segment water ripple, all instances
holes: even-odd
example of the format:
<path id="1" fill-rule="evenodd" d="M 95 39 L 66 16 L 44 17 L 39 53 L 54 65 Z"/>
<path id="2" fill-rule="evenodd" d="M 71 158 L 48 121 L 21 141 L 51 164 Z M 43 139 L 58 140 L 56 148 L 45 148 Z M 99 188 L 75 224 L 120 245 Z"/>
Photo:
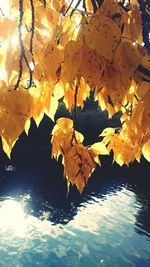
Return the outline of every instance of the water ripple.
<path id="1" fill-rule="evenodd" d="M 110 191 L 104 195 L 100 194 L 96 195 L 92 194 L 84 197 L 82 203 L 76 206 L 74 201 L 72 202 L 68 211 L 61 208 L 54 208 L 49 202 L 44 202 L 39 210 L 38 216 L 36 216 L 32 204 L 34 200 L 31 194 L 20 195 L 19 198 L 4 197 L 0 199 L 0 267 L 32 267 L 36 266 L 45 267 L 98 267 L 102 266 L 107 267 L 135 267 L 139 266 L 146 267 L 150 266 L 149 256 L 150 250 L 150 237 L 148 232 L 144 228 L 144 224 L 138 221 L 143 210 L 143 202 L 140 202 L 135 193 L 126 186 L 119 186 L 116 190 L 112 187 Z M 146 210 L 149 206 L 148 200 L 144 202 Z"/>

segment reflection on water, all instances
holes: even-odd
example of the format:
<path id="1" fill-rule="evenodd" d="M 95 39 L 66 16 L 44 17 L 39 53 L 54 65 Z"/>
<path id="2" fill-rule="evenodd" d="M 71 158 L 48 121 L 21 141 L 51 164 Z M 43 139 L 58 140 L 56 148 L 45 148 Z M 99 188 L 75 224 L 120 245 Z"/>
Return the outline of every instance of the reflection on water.
<path id="1" fill-rule="evenodd" d="M 9 230 L 13 232 L 13 234 L 17 236 L 23 233 L 24 232 L 25 218 L 24 219 L 25 215 L 23 208 L 20 203 L 12 199 L 7 199 L 1 202 L 0 213 L 0 229 L 5 232 L 9 231 Z"/>
<path id="2" fill-rule="evenodd" d="M 39 214 L 34 210 L 33 203 L 37 201 L 35 194 L 31 193 L 22 195 L 15 198 L 9 197 L 4 197 L 0 199 L 0 267 L 32 267 L 36 266 L 45 267 L 97 267 L 101 266 L 110 267 L 131 267 L 129 266 L 150 267 L 150 239 L 149 232 L 142 229 L 142 225 L 139 225 L 138 219 L 143 211 L 144 207 L 139 196 L 137 196 L 134 189 L 127 185 L 123 185 L 116 188 L 111 187 L 105 195 L 99 194 L 92 194 L 84 196 L 81 203 L 77 205 L 72 201 L 68 214 L 72 213 L 72 217 L 67 217 L 67 212 L 63 208 L 59 209 L 54 208 L 47 202 L 42 201 Z M 147 209 L 150 204 L 147 199 Z M 59 216 L 59 224 L 57 221 Z M 56 221 L 53 220 L 57 217 Z"/>

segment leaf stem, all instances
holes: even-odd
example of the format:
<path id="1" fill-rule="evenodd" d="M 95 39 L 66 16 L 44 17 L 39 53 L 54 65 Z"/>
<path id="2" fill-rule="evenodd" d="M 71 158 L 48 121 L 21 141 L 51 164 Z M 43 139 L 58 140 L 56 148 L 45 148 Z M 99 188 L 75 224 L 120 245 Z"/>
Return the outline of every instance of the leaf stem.
<path id="1" fill-rule="evenodd" d="M 71 142 L 70 142 L 72 146 L 73 141 L 74 139 L 77 144 L 77 141 L 75 133 L 76 126 L 77 116 L 77 101 L 78 89 L 78 85 L 76 85 L 75 90 L 74 99 L 74 103 L 73 118 L 73 132 Z"/>

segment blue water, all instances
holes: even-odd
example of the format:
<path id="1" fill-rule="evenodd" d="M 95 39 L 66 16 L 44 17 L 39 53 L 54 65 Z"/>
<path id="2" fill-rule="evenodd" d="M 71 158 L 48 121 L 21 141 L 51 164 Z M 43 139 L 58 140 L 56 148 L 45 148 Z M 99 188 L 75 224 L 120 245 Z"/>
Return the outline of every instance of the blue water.
<path id="1" fill-rule="evenodd" d="M 82 197 L 74 191 L 71 191 L 67 199 L 65 195 L 62 196 L 56 186 L 48 188 L 44 193 L 36 188 L 26 188 L 20 192 L 19 185 L 14 189 L 10 188 L 1 193 L 0 202 L 0 267 L 105 267 L 150 267 L 150 189 L 148 180 L 141 181 L 127 179 L 130 177 L 121 178 L 120 173 L 115 176 L 112 172 L 113 179 L 103 177 L 103 179 L 97 171 L 95 183 L 89 185 Z M 17 175 L 16 169 L 12 166 L 6 166 L 5 173 L 11 172 Z M 54 201 L 54 193 L 56 198 Z"/>

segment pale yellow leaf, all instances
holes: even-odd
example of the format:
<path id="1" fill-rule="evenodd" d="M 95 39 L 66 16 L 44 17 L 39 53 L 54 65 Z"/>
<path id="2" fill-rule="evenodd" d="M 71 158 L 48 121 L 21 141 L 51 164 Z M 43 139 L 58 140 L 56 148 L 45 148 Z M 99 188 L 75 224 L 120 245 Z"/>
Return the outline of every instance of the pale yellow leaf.
<path id="1" fill-rule="evenodd" d="M 29 119 L 28 118 L 25 124 L 25 131 L 26 135 L 28 135 L 31 124 L 31 120 Z"/>
<path id="2" fill-rule="evenodd" d="M 98 142 L 94 144 L 90 147 L 94 150 L 94 151 L 96 154 L 101 155 L 108 155 L 109 154 L 108 150 L 105 145 L 101 142 Z"/>
<path id="3" fill-rule="evenodd" d="M 11 145 L 9 145 L 5 139 L 6 138 L 1 137 L 2 139 L 2 146 L 4 151 L 10 160 L 11 156 L 11 153 L 12 149 L 14 146 L 17 140 Z"/>
<path id="4" fill-rule="evenodd" d="M 40 113 L 40 115 L 36 117 L 34 117 L 34 120 L 38 128 L 44 116 L 44 113 Z"/>
<path id="5" fill-rule="evenodd" d="M 150 140 L 147 141 L 149 142 L 147 142 L 143 145 L 142 150 L 143 156 L 144 156 L 146 160 L 150 162 Z"/>
<path id="6" fill-rule="evenodd" d="M 115 128 L 113 128 L 107 127 L 109 128 L 105 128 L 99 136 L 106 136 L 113 135 L 115 132 Z"/>
<path id="7" fill-rule="evenodd" d="M 50 120 L 54 121 L 54 117 L 58 107 L 58 101 L 55 97 L 51 97 L 51 101 L 50 108 L 48 113 L 45 113 L 52 119 Z"/>

